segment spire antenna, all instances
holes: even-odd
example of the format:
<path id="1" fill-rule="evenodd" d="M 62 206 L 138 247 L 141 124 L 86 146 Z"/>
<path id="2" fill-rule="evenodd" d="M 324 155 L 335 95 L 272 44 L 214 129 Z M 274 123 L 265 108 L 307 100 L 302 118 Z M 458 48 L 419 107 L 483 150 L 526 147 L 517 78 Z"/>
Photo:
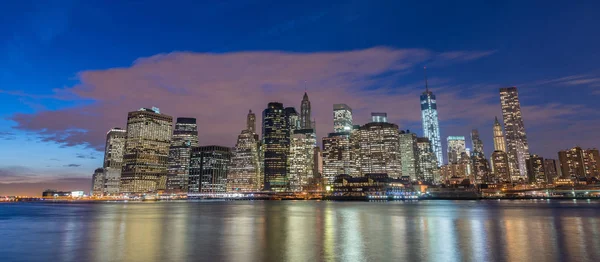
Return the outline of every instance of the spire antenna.
<path id="1" fill-rule="evenodd" d="M 428 82 L 426 68 L 425 66 L 424 69 L 425 82 L 426 86 L 426 92 L 429 93 L 428 86 Z"/>
<path id="2" fill-rule="evenodd" d="M 307 80 L 304 80 L 304 82 L 305 86 L 304 84 L 305 90 L 305 94 L 307 91 Z"/>

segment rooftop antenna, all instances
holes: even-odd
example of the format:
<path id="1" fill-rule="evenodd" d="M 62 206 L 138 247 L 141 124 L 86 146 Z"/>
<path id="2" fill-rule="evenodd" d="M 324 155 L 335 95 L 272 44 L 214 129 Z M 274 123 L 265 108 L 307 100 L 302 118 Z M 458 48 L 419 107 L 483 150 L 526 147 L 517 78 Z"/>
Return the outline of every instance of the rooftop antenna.
<path id="1" fill-rule="evenodd" d="M 427 78 L 426 67 L 424 67 L 424 72 L 426 87 L 426 93 L 429 93 L 428 86 L 428 82 Z"/>
<path id="2" fill-rule="evenodd" d="M 307 91 L 307 80 L 304 80 L 305 88 L 305 94 Z"/>

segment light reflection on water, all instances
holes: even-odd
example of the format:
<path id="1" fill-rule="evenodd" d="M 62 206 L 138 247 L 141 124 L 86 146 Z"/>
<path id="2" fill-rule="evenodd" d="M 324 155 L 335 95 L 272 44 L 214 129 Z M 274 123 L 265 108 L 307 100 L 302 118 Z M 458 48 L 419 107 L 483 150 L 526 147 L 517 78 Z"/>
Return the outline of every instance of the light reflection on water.
<path id="1" fill-rule="evenodd" d="M 174 202 L 68 204 L 22 203 L 0 205 L 0 261 L 117 261 L 536 261 L 600 261 L 600 202 L 588 201 L 440 201 L 390 202 L 232 201 L 228 202 Z"/>

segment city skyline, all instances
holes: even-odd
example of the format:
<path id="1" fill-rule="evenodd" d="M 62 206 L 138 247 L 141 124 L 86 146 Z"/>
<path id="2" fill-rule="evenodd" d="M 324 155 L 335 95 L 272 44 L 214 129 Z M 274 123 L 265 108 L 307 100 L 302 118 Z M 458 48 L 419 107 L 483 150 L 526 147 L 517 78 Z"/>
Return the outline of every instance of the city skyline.
<path id="1" fill-rule="evenodd" d="M 595 110 L 600 72 L 594 62 L 600 37 L 587 33 L 599 21 L 592 3 L 562 7 L 502 4 L 513 19 L 498 25 L 494 15 L 498 7 L 482 3 L 477 14 L 458 6 L 450 13 L 443 4 L 393 3 L 386 7 L 361 3 L 334 4 L 314 2 L 301 7 L 258 2 L 253 16 L 241 15 L 225 20 L 238 12 L 235 4 L 192 6 L 216 14 L 184 23 L 173 18 L 197 18 L 197 14 L 149 1 L 143 7 L 156 18 L 174 23 L 155 23 L 138 10 L 141 6 L 116 3 L 111 8 L 123 10 L 111 14 L 112 22 L 103 23 L 105 16 L 92 10 L 105 10 L 92 3 L 42 6 L 11 3 L 0 11 L 5 17 L 19 16 L 18 23 L 8 23 L 2 36 L 3 69 L 0 78 L 0 147 L 12 149 L 0 151 L 0 192 L 11 194 L 35 192 L 48 188 L 88 189 L 93 171 L 102 166 L 107 131 L 114 127 L 126 127 L 126 113 L 142 107 L 156 106 L 171 117 L 196 117 L 200 130 L 199 145 L 218 144 L 233 148 L 248 109 L 259 114 L 268 102 L 278 101 L 301 112 L 300 99 L 305 89 L 311 100 L 311 121 L 316 119 L 317 143 L 333 130 L 332 105 L 343 103 L 352 108 L 352 122 L 362 125 L 368 123 L 372 112 L 387 112 L 388 121 L 422 136 L 421 116 L 417 99 L 424 89 L 422 68 L 427 65 L 430 86 L 437 99 L 441 140 L 450 135 L 469 136 L 471 129 L 478 129 L 488 158 L 493 151 L 492 128 L 494 116 L 502 117 L 498 97 L 498 88 L 517 86 L 530 153 L 557 160 L 557 152 L 579 146 L 586 148 L 600 148 L 597 131 L 600 127 L 600 114 Z M 252 19 L 255 15 L 267 17 L 266 7 L 278 8 L 280 16 L 269 19 Z M 547 19 L 561 14 L 560 21 Z M 465 19 L 474 19 L 478 23 L 465 23 Z M 538 21 L 547 21 L 548 26 L 540 26 Z M 118 43 L 111 40 L 129 36 Z M 447 16 L 430 16 L 441 12 Z"/>

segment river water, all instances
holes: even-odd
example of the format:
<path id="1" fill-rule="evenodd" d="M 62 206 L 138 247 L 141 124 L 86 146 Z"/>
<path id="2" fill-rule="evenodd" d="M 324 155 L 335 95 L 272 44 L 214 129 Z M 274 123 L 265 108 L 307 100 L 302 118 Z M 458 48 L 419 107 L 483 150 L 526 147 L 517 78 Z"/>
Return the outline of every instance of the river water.
<path id="1" fill-rule="evenodd" d="M 579 261 L 600 261 L 600 201 L 519 200 L 451 201 L 430 200 L 406 202 L 259 201 L 96 203 L 20 203 L 0 204 L 0 261 L 296 261 Z"/>

